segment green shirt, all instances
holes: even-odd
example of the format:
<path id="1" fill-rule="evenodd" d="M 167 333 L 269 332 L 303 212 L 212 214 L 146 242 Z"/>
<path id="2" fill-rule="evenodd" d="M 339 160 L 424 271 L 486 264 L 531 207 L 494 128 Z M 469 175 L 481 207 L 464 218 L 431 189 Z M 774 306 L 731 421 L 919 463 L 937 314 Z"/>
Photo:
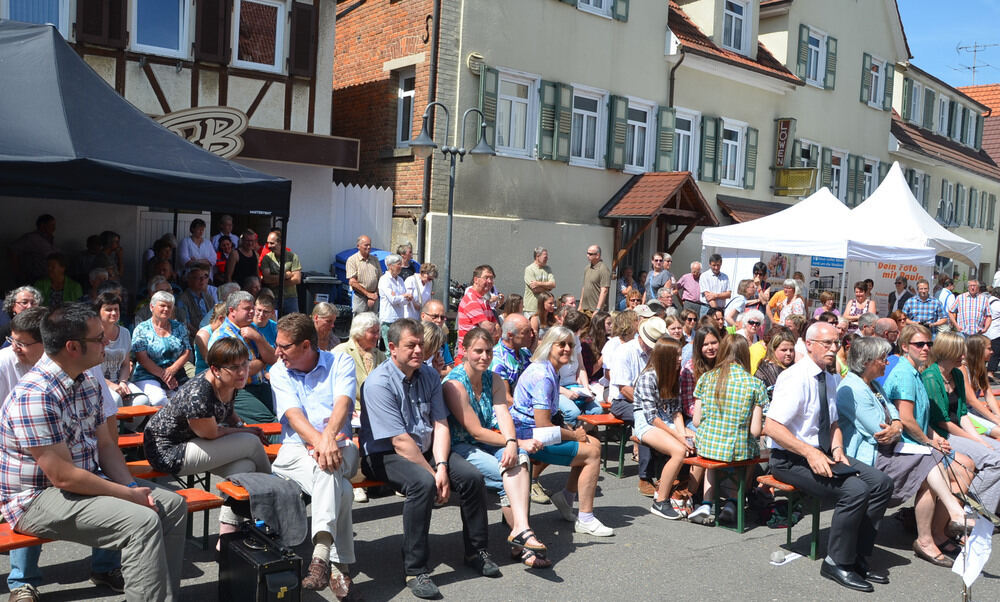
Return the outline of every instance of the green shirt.
<path id="1" fill-rule="evenodd" d="M 611 295 L 611 271 L 603 261 L 599 261 L 596 265 L 588 265 L 585 270 L 583 281 L 583 287 L 582 296 L 579 302 L 579 309 L 582 311 L 594 311 L 602 309 L 607 309 L 608 299 Z M 608 288 L 609 290 L 605 298 L 604 307 L 597 307 L 600 296 L 601 288 Z"/>
<path id="2" fill-rule="evenodd" d="M 930 402 L 929 413 L 929 424 L 941 436 L 946 438 L 950 435 L 945 428 L 939 425 L 950 421 L 949 400 L 943 377 L 939 365 L 936 363 L 931 365 L 922 373 L 921 378 L 927 391 Z M 965 388 L 964 377 L 958 368 L 952 370 L 952 376 L 957 394 L 956 418 L 959 419 L 968 413 L 965 398 Z"/>
<path id="3" fill-rule="evenodd" d="M 698 455 L 702 457 L 725 462 L 739 461 L 757 457 L 759 453 L 757 438 L 752 436 L 749 431 L 754 406 L 764 406 L 768 399 L 765 384 L 747 372 L 735 361 L 730 368 L 721 399 L 716 396 L 716 383 L 721 370 L 717 368 L 699 377 L 693 396 L 701 401 L 703 418 L 697 430 L 696 444 Z"/>
<path id="4" fill-rule="evenodd" d="M 266 255 L 261 262 L 260 268 L 262 273 L 267 273 L 276 275 L 280 275 L 278 264 L 279 262 L 273 251 Z M 285 271 L 294 272 L 303 270 L 297 255 L 289 250 L 285 250 Z M 287 298 L 297 297 L 297 287 L 286 279 L 283 296 Z M 277 296 L 277 286 L 269 287 Z"/>
<path id="5" fill-rule="evenodd" d="M 537 312 L 539 300 L 537 296 L 528 285 L 533 281 L 543 282 L 555 282 L 555 278 L 549 266 L 539 266 L 534 261 L 524 269 L 524 276 L 525 290 L 523 296 L 523 312 Z"/>

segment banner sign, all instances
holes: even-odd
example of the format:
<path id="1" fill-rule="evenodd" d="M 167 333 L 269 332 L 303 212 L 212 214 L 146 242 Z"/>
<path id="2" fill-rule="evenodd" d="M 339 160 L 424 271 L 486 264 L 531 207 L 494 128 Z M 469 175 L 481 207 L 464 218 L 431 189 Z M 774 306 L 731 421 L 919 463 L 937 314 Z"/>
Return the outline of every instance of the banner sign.
<path id="1" fill-rule="evenodd" d="M 793 136 L 792 130 L 795 120 L 790 118 L 782 118 L 776 120 L 776 142 L 774 162 L 774 167 L 779 168 L 785 167 L 789 149 L 792 142 Z"/>

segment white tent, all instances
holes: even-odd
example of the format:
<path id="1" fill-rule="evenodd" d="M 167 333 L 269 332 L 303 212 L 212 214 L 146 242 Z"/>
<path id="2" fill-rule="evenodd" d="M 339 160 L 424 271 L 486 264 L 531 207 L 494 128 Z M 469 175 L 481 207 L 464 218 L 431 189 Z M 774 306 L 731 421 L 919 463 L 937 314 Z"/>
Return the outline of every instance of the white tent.
<path id="1" fill-rule="evenodd" d="M 978 266 L 981 253 L 981 245 L 967 240 L 947 230 L 922 208 L 911 192 L 900 167 L 896 161 L 878 188 L 860 205 L 851 211 L 849 235 L 853 246 L 859 249 L 872 248 L 878 245 L 896 248 L 899 252 L 889 255 L 872 255 L 867 259 L 857 258 L 863 261 L 873 261 L 884 260 L 887 256 L 894 260 L 912 263 L 921 263 L 915 259 L 901 257 L 902 251 L 908 248 L 928 247 L 933 249 L 935 254 L 961 261 L 974 267 Z M 865 246 L 864 241 L 871 242 Z"/>

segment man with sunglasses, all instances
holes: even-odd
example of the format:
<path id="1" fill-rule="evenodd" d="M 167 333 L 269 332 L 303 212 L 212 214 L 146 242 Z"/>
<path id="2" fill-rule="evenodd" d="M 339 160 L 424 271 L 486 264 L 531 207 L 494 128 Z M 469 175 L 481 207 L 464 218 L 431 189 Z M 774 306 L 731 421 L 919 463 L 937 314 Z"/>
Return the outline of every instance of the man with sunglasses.
<path id="1" fill-rule="evenodd" d="M 104 426 L 106 414 L 100 384 L 88 371 L 103 362 L 106 337 L 97 314 L 85 304 L 71 304 L 50 312 L 41 320 L 40 333 L 45 353 L 0 406 L 0 511 L 16 531 L 38 537 L 56 539 L 119 550 L 128 561 L 124 563 L 122 588 L 128 599 L 166 600 L 179 598 L 187 509 L 182 497 L 153 483 L 133 480 L 112 432 Z"/>
<path id="2" fill-rule="evenodd" d="M 799 361 L 781 373 L 776 382 L 763 433 L 772 439 L 770 463 L 772 474 L 778 479 L 811 496 L 835 503 L 830 530 L 827 556 L 820 570 L 822 576 L 850 589 L 868 592 L 875 591 L 871 583 L 888 583 L 888 572 L 870 568 L 867 560 L 872 554 L 879 523 L 893 492 L 893 481 L 882 472 L 845 455 L 843 437 L 838 421 L 836 394 L 840 379 L 835 373 L 837 349 L 839 345 L 837 329 L 829 323 L 817 322 L 808 328 L 805 335 L 807 354 Z"/>

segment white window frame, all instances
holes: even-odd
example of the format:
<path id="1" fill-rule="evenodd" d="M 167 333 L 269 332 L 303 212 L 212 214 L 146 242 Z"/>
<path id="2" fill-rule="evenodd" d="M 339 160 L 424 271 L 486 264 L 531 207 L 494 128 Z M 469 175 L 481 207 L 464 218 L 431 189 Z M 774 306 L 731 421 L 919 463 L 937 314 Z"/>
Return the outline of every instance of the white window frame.
<path id="1" fill-rule="evenodd" d="M 793 167 L 808 167 L 808 161 L 802 159 L 801 154 L 802 150 L 807 150 L 812 146 L 817 146 L 819 155 L 815 159 L 815 163 L 817 167 L 819 167 L 822 155 L 823 146 L 819 143 L 808 139 L 801 138 L 799 139 L 800 147 L 800 153 L 798 158 L 800 162 L 800 164 Z"/>
<path id="2" fill-rule="evenodd" d="M 819 45 L 816 49 L 816 78 L 810 77 L 810 66 L 809 62 L 813 56 L 813 48 L 807 38 L 808 56 L 806 68 L 806 83 L 823 89 L 826 71 L 826 51 L 828 34 L 812 27 L 809 27 L 809 38 L 816 37 L 819 41 Z"/>
<path id="3" fill-rule="evenodd" d="M 869 93 L 868 106 L 881 110 L 883 109 L 886 74 L 886 61 L 872 55 L 871 60 L 871 84 Z M 876 66 L 878 72 L 876 76 L 875 70 Z"/>
<path id="4" fill-rule="evenodd" d="M 285 37 L 288 18 L 288 5 L 284 0 L 234 0 L 233 4 L 232 29 L 231 39 L 232 49 L 231 65 L 235 67 L 268 72 L 283 73 L 286 60 L 286 48 Z M 239 28 L 240 8 L 243 2 L 249 2 L 277 7 L 277 19 L 275 41 L 275 65 L 267 65 L 239 59 Z"/>
<path id="5" fill-rule="evenodd" d="M 573 91 L 573 97 L 571 101 L 572 113 L 572 121 L 574 121 L 578 111 L 575 107 L 575 98 L 580 97 L 597 100 L 597 116 L 594 135 L 595 136 L 594 147 L 595 157 L 591 159 L 572 155 L 572 144 L 573 130 L 571 126 L 570 141 L 570 165 L 604 169 L 607 132 L 608 91 L 580 84 L 572 83 Z M 581 140 L 581 150 L 586 146 L 586 140 Z"/>
<path id="6" fill-rule="evenodd" d="M 191 2 L 187 0 L 179 1 L 180 7 L 178 33 L 179 49 L 174 49 L 142 44 L 138 42 L 138 6 L 139 0 L 129 0 L 129 46 L 134 52 L 175 58 L 189 58 L 191 45 L 190 38 L 190 26 L 189 28 Z M 153 0 L 158 3 L 165 0 Z"/>
<path id="7" fill-rule="evenodd" d="M 749 52 L 750 42 L 749 38 L 751 29 L 750 25 L 752 21 L 752 3 L 748 0 L 723 0 L 722 23 L 721 21 L 719 43 L 722 47 L 746 56 Z M 726 16 L 732 16 L 732 19 L 741 19 L 740 31 L 740 35 L 742 46 L 737 46 L 725 43 L 726 29 Z M 742 7 L 744 12 L 742 16 L 738 15 L 728 10 L 727 4 L 731 2 Z"/>
<path id="8" fill-rule="evenodd" d="M 682 170 L 680 163 L 680 149 L 681 147 L 679 139 L 676 135 L 677 131 L 675 126 L 675 156 L 673 168 L 678 171 L 689 171 L 697 180 L 700 161 L 700 139 L 701 113 L 693 110 L 678 107 L 675 110 L 675 122 L 677 117 L 690 120 L 691 124 L 691 130 L 686 133 L 689 138 L 687 158 L 688 164 L 688 169 Z"/>
<path id="9" fill-rule="evenodd" d="M 497 123 L 499 123 L 501 88 L 504 80 L 528 86 L 527 110 L 525 118 L 525 150 L 509 146 L 494 145 L 496 153 L 501 156 L 528 159 L 534 159 L 536 155 L 536 141 L 540 108 L 539 89 L 541 77 L 536 74 L 498 67 L 498 81 L 497 92 L 498 96 Z"/>
<path id="10" fill-rule="evenodd" d="M 948 118 L 949 106 L 951 101 L 948 97 L 942 96 L 938 99 L 937 116 L 937 124 L 936 133 L 941 135 L 948 136 Z"/>
<path id="11" fill-rule="evenodd" d="M 837 182 L 836 189 L 831 191 L 839 200 L 846 203 L 847 191 L 847 178 L 849 153 L 845 150 L 831 148 L 831 186 L 835 180 Z M 833 160 L 835 157 L 840 159 L 840 165 L 834 170 Z"/>
<path id="12" fill-rule="evenodd" d="M 69 40 L 70 24 L 70 4 L 69 0 L 59 0 L 58 4 L 59 16 L 59 23 L 53 24 L 64 38 Z M 10 19 L 10 0 L 0 0 L 0 19 Z"/>
<path id="13" fill-rule="evenodd" d="M 397 83 L 397 108 L 396 131 L 396 142 L 395 146 L 398 148 L 405 148 L 409 147 L 411 137 L 414 123 L 416 82 L 415 67 L 408 67 L 396 71 Z M 410 127 L 404 132 L 405 102 L 406 98 L 410 98 L 409 115 L 408 114 Z M 413 89 L 408 91 L 404 91 L 404 81 L 412 77 L 414 81 Z"/>
<path id="14" fill-rule="evenodd" d="M 862 170 L 864 175 L 865 187 L 864 196 L 866 200 L 875 190 L 879 186 L 878 177 L 880 159 L 863 156 Z M 870 178 L 868 172 L 865 170 L 869 167 L 871 167 Z"/>
<path id="15" fill-rule="evenodd" d="M 623 172 L 633 174 L 638 174 L 652 171 L 654 160 L 654 147 L 656 132 L 656 103 L 644 99 L 628 96 L 628 110 L 634 109 L 646 111 L 647 118 L 645 123 L 634 121 L 628 118 L 628 112 L 626 112 L 627 124 L 627 130 L 636 127 L 645 127 L 645 138 L 643 148 L 645 160 L 645 165 L 629 164 L 626 159 Z M 625 156 L 628 156 L 629 150 L 627 146 Z M 629 136 L 626 132 L 626 142 Z M 633 158 L 636 150 L 633 148 Z M 633 138 L 633 147 L 636 145 Z"/>
<path id="16" fill-rule="evenodd" d="M 577 0 L 577 8 L 581 11 L 608 18 L 612 18 L 612 12 L 614 0 Z M 601 4 L 601 6 L 594 6 L 597 4 Z"/>
<path id="17" fill-rule="evenodd" d="M 911 89 L 910 116 L 909 119 L 912 123 L 918 124 L 922 124 L 923 94 L 923 86 L 917 82 L 912 80 Z"/>
<path id="18" fill-rule="evenodd" d="M 747 123 L 724 118 L 719 134 L 719 143 L 722 149 L 719 162 L 720 186 L 743 188 L 745 173 L 745 155 Z M 739 137 L 736 143 L 735 170 L 735 178 L 728 179 L 725 177 L 727 152 L 726 146 L 734 146 L 725 140 L 725 130 L 732 130 L 737 132 Z"/>

